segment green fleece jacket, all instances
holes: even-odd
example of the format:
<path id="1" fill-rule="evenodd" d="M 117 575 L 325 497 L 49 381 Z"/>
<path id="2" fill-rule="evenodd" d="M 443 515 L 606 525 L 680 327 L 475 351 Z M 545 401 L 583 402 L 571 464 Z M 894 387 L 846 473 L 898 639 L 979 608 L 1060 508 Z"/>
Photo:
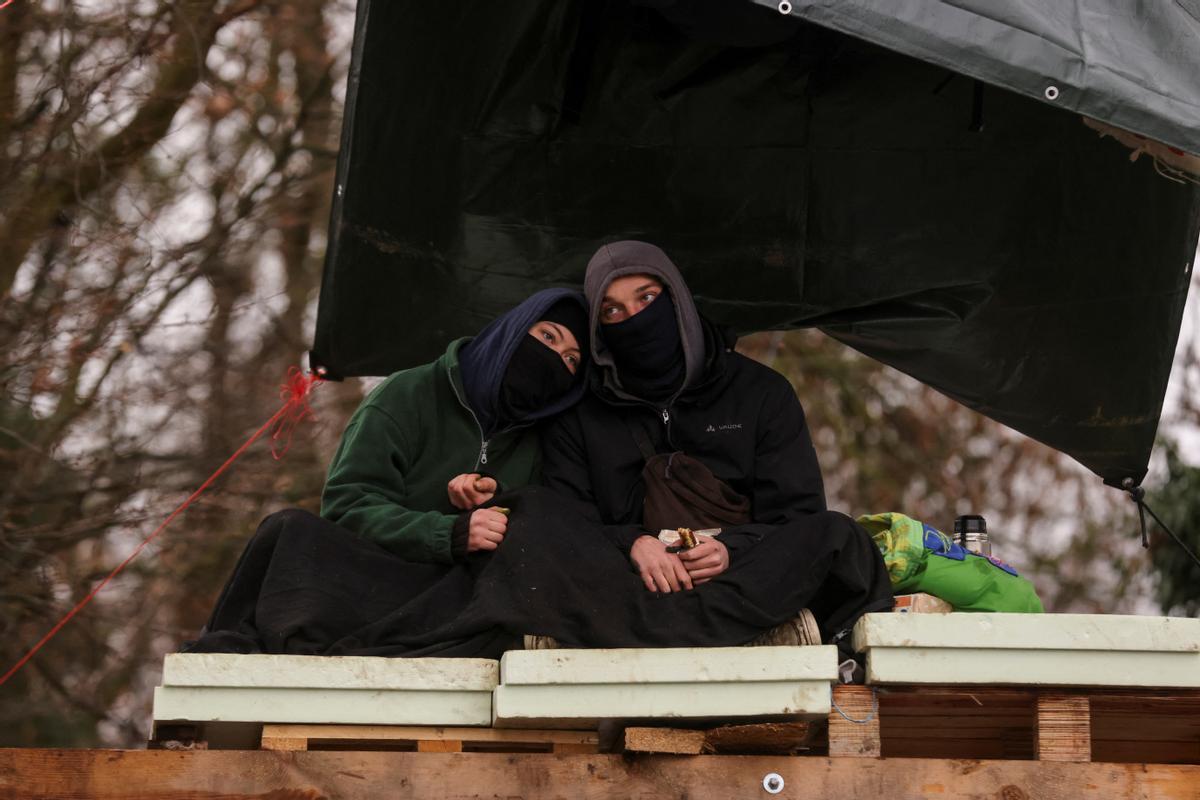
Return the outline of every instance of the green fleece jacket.
<path id="1" fill-rule="evenodd" d="M 322 498 L 322 516 L 412 561 L 452 563 L 451 530 L 459 510 L 450 505 L 446 485 L 457 474 L 477 472 L 493 475 L 505 490 L 533 483 L 540 465 L 540 448 L 533 427 L 499 433 L 486 442 L 468 405 L 459 373 L 458 354 L 466 339 L 453 341 L 444 355 L 429 364 L 394 373 L 370 393 L 349 421 L 328 472 Z"/>

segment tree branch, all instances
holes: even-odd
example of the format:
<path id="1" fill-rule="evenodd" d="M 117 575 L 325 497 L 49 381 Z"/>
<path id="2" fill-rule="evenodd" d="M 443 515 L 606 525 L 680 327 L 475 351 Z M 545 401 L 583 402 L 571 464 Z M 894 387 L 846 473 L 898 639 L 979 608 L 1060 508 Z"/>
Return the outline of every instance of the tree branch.
<path id="1" fill-rule="evenodd" d="M 214 13 L 215 0 L 180 0 L 172 24 L 172 47 L 145 102 L 126 126 L 106 140 L 72 169 L 62 170 L 48 177 L 45 185 L 27 193 L 13 204 L 13 211 L 0 229 L 0 296 L 8 296 L 20 265 L 33 244 L 63 211 L 118 177 L 124 169 L 141 158 L 166 135 L 175 116 L 203 75 L 205 58 L 219 31 L 228 22 L 260 5 L 261 0 L 242 0 L 220 14 Z"/>

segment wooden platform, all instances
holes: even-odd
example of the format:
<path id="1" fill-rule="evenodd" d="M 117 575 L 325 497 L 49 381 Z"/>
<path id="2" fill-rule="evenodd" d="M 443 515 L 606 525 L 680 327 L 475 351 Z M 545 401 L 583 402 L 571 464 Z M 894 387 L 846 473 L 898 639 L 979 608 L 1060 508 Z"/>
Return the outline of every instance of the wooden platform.
<path id="1" fill-rule="evenodd" d="M 782 785 L 779 798 L 860 798 L 964 800 L 1193 800 L 1200 795 L 1200 767 L 1190 766 L 902 758 L 874 759 L 768 756 L 703 756 L 341 752 L 45 750 L 0 750 L 0 800 L 67 797 L 76 800 L 260 800 L 264 798 L 437 800 L 475 796 L 530 799 L 571 797 L 586 800 L 633 797 L 698 800 L 769 797 L 763 783 L 774 774 Z"/>
<path id="2" fill-rule="evenodd" d="M 1076 690 L 997 687 L 837 686 L 832 689 L 831 709 L 826 718 L 765 723 L 708 725 L 693 720 L 688 728 L 667 720 L 578 730 L 384 725 L 262 725 L 261 748 L 277 750 L 381 750 L 431 752 L 589 753 L 612 752 L 694 755 L 719 753 L 824 756 L 839 758 L 952 758 L 1200 765 L 1200 690 Z M 208 748 L 200 733 L 164 726 L 152 747 L 173 749 Z M 243 747 L 259 747 L 257 740 Z"/>

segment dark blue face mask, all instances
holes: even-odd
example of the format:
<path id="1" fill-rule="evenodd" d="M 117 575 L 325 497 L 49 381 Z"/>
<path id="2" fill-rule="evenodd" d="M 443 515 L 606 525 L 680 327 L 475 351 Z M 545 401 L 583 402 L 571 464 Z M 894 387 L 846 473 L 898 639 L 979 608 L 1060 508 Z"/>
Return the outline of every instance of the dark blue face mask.
<path id="1" fill-rule="evenodd" d="M 644 400 L 656 402 L 670 398 L 681 386 L 685 373 L 685 361 L 675 307 L 668 291 L 664 289 L 656 299 L 634 316 L 617 323 L 599 325 L 599 334 L 612 356 L 621 386 L 627 393 Z"/>

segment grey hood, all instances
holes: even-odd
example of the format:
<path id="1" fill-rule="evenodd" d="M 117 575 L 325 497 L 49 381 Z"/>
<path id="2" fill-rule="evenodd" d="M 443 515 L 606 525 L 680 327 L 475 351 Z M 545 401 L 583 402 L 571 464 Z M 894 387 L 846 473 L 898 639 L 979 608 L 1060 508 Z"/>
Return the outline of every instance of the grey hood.
<path id="1" fill-rule="evenodd" d="M 675 308 L 685 360 L 685 379 L 675 396 L 697 382 L 703 373 L 706 357 L 702 325 L 691 292 L 679 271 L 663 250 L 652 244 L 634 240 L 624 240 L 601 246 L 588 263 L 585 279 L 585 294 L 588 302 L 592 359 L 602 378 L 603 384 L 625 399 L 638 400 L 622 389 L 616 373 L 615 364 L 600 335 L 600 309 L 606 289 L 614 279 L 633 274 L 649 274 L 660 280 L 669 291 Z"/>

